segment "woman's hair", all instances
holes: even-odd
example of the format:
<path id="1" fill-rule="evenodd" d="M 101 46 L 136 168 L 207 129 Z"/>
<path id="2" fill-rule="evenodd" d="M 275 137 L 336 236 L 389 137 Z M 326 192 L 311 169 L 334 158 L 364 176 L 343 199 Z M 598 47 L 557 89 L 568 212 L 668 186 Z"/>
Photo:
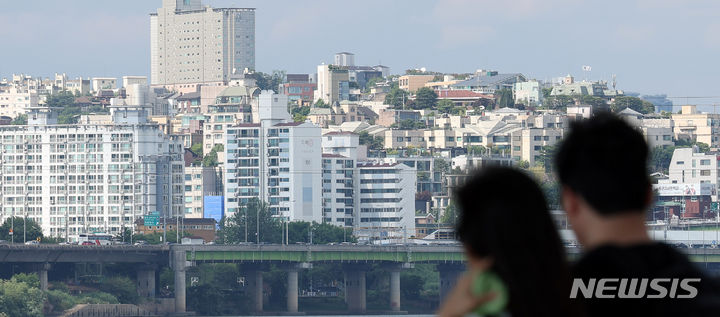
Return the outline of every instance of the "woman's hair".
<path id="1" fill-rule="evenodd" d="M 481 170 L 456 191 L 455 197 L 459 203 L 460 215 L 456 228 L 458 239 L 465 245 L 470 257 L 491 257 L 493 261 L 492 270 L 497 273 L 506 284 L 509 290 L 509 311 L 513 317 L 522 316 L 577 316 L 579 311 L 569 298 L 570 290 L 570 274 L 559 235 L 551 218 L 543 193 L 537 184 L 525 173 L 512 168 L 502 167 L 489 167 Z"/>

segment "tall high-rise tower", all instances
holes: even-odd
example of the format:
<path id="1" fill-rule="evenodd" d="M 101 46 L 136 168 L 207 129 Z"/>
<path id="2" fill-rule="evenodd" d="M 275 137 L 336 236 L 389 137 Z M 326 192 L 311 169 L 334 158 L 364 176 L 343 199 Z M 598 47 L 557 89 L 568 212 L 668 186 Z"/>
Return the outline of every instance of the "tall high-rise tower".
<path id="1" fill-rule="evenodd" d="M 244 69 L 255 69 L 255 8 L 214 8 L 203 6 L 201 0 L 163 0 L 161 8 L 151 15 L 151 85 L 166 86 L 224 83 L 243 74 Z"/>

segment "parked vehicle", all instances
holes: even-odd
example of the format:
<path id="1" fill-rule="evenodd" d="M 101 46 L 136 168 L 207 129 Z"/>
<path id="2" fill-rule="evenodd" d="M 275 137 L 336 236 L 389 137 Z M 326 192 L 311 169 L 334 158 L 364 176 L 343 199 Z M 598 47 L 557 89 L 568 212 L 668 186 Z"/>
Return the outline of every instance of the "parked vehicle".
<path id="1" fill-rule="evenodd" d="M 79 245 L 85 246 L 94 245 L 98 245 L 97 243 L 90 241 L 84 241 Z"/>
<path id="2" fill-rule="evenodd" d="M 39 241 L 35 240 L 29 240 L 31 241 L 27 241 L 26 240 L 25 245 L 38 245 L 40 244 Z"/>

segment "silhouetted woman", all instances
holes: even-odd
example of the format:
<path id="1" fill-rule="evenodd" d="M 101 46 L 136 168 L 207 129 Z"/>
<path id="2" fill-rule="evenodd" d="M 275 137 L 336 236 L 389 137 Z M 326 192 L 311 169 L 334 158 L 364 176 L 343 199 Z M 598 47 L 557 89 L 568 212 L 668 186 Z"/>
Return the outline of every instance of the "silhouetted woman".
<path id="1" fill-rule="evenodd" d="M 537 184 L 524 172 L 512 168 L 500 167 L 489 167 L 480 171 L 454 194 L 460 210 L 460 216 L 456 228 L 457 237 L 463 243 L 468 261 L 468 271 L 458 281 L 452 292 L 447 296 L 438 313 L 441 316 L 461 316 L 475 312 L 482 315 L 523 316 L 575 316 L 582 315 L 577 303 L 569 300 L 571 280 L 568 266 L 560 238 L 551 218 L 543 193 Z"/>

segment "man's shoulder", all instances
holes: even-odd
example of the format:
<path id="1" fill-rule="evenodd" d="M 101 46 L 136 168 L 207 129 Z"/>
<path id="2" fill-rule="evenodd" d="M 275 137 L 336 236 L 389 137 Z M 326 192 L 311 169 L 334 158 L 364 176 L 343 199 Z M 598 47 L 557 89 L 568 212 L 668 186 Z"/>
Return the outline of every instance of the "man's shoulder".
<path id="1" fill-rule="evenodd" d="M 661 276 L 668 277 L 691 275 L 703 275 L 690 262 L 687 257 L 670 246 L 662 243 L 648 243 L 627 246 L 609 245 L 599 246 L 585 253 L 574 265 L 574 270 L 577 275 L 596 274 L 600 273 L 613 274 L 618 276 L 647 277 Z"/>

